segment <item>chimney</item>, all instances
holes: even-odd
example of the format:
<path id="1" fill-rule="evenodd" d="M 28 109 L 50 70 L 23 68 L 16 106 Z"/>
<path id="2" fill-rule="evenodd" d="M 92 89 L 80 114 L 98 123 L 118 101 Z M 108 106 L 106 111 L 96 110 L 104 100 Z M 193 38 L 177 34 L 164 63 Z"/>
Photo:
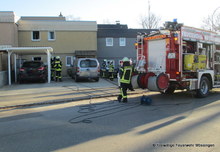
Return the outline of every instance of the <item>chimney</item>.
<path id="1" fill-rule="evenodd" d="M 118 19 L 116 22 L 116 25 L 120 25 L 120 21 Z"/>
<path id="2" fill-rule="evenodd" d="M 62 13 L 60 11 L 60 13 L 59 17 L 63 17 Z"/>

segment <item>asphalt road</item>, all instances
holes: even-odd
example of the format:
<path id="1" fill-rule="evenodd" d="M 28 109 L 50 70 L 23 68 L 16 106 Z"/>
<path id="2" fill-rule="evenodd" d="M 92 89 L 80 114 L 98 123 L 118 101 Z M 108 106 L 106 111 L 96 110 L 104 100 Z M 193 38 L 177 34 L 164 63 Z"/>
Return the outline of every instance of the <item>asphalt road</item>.
<path id="1" fill-rule="evenodd" d="M 110 97 L 95 99 L 85 100 L 78 102 L 27 107 L 12 109 L 5 109 L 0 110 L 0 152 L 46 152 L 50 151 L 75 152 L 183 152 L 187 151 L 194 152 L 218 152 L 220 148 L 220 89 L 211 92 L 210 96 L 204 99 L 196 99 L 190 93 L 180 92 L 168 96 L 155 93 L 144 93 L 153 99 L 152 106 L 140 105 L 140 99 L 141 95 L 130 95 L 128 104 L 115 102 L 116 97 Z"/>

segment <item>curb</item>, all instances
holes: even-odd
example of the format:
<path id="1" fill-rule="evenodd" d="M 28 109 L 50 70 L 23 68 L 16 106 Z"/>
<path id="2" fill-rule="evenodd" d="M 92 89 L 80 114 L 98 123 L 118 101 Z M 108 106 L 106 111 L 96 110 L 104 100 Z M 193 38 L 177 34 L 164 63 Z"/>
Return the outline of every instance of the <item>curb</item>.
<path id="1" fill-rule="evenodd" d="M 15 108 L 28 107 L 42 105 L 56 104 L 63 103 L 78 101 L 92 99 L 104 98 L 109 97 L 115 97 L 119 95 L 117 94 L 114 94 L 110 95 L 103 95 L 103 96 L 101 95 L 92 97 L 90 96 L 89 98 L 89 96 L 82 98 L 72 98 L 66 99 L 50 100 L 46 101 L 37 103 L 33 103 L 27 104 L 16 105 L 8 106 L 0 107 L 0 110 L 5 109 L 11 109 Z M 142 94 L 139 92 L 135 93 L 135 92 L 133 93 L 128 93 L 128 95 Z"/>

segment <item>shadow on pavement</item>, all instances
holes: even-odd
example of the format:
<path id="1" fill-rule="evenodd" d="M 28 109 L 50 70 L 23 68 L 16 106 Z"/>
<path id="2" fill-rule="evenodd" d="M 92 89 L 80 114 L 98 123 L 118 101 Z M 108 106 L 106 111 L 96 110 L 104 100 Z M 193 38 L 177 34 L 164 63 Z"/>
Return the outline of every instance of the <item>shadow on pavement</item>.
<path id="1" fill-rule="evenodd" d="M 97 139 L 108 136 L 123 134 L 132 130 L 137 127 L 149 124 L 160 120 L 167 119 L 168 120 L 152 127 L 143 130 L 137 133 L 137 135 L 146 134 L 151 132 L 181 121 L 188 118 L 187 117 L 191 114 L 193 110 L 197 109 L 209 104 L 216 102 L 220 97 L 219 93 L 213 92 L 206 99 L 197 99 L 186 93 L 178 92 L 171 96 L 155 95 L 150 96 L 153 100 L 152 106 L 144 106 L 140 105 L 140 97 L 129 98 L 129 103 L 125 104 L 114 101 L 109 101 L 99 104 L 93 104 L 83 105 L 84 107 L 77 106 L 62 108 L 34 113 L 25 114 L 8 117 L 0 118 L 0 123 L 8 123 L 1 126 L 1 131 L 0 140 L 2 149 L 6 151 L 18 151 L 22 147 L 22 152 L 29 152 L 34 144 L 36 151 L 53 151 L 75 146 L 81 144 Z M 213 119 L 219 116 L 219 113 L 217 113 L 203 120 L 194 123 L 190 127 L 195 127 L 201 125 L 207 121 L 211 121 L 210 117 Z M 161 137 L 162 139 L 167 138 L 174 138 L 174 134 L 167 137 Z M 181 133 L 187 132 L 189 128 L 185 128 Z M 7 130 L 7 125 L 9 125 L 11 129 Z M 14 131 L 17 135 L 12 134 L 14 129 Z M 35 108 L 34 106 L 27 109 Z M 12 136 L 14 140 L 11 140 Z M 20 139 L 22 139 L 22 145 Z M 8 146 L 13 145 L 15 146 Z"/>

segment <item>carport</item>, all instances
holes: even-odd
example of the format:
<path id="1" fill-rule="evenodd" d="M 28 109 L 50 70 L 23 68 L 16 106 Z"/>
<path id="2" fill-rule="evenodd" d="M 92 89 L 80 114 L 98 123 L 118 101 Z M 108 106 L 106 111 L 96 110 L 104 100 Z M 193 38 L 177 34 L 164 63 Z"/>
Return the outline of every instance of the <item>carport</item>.
<path id="1" fill-rule="evenodd" d="M 52 54 L 53 50 L 51 47 L 13 47 L 9 48 L 5 48 L 8 53 L 8 84 L 11 85 L 11 55 L 14 54 L 14 68 L 15 72 L 14 70 L 15 76 L 15 82 L 17 82 L 17 64 L 16 66 L 17 55 L 35 55 L 42 54 L 46 53 L 47 54 L 47 58 L 48 74 L 48 83 L 50 83 L 51 79 L 50 74 L 51 76 L 51 65 L 50 61 L 51 57 L 51 52 Z"/>

